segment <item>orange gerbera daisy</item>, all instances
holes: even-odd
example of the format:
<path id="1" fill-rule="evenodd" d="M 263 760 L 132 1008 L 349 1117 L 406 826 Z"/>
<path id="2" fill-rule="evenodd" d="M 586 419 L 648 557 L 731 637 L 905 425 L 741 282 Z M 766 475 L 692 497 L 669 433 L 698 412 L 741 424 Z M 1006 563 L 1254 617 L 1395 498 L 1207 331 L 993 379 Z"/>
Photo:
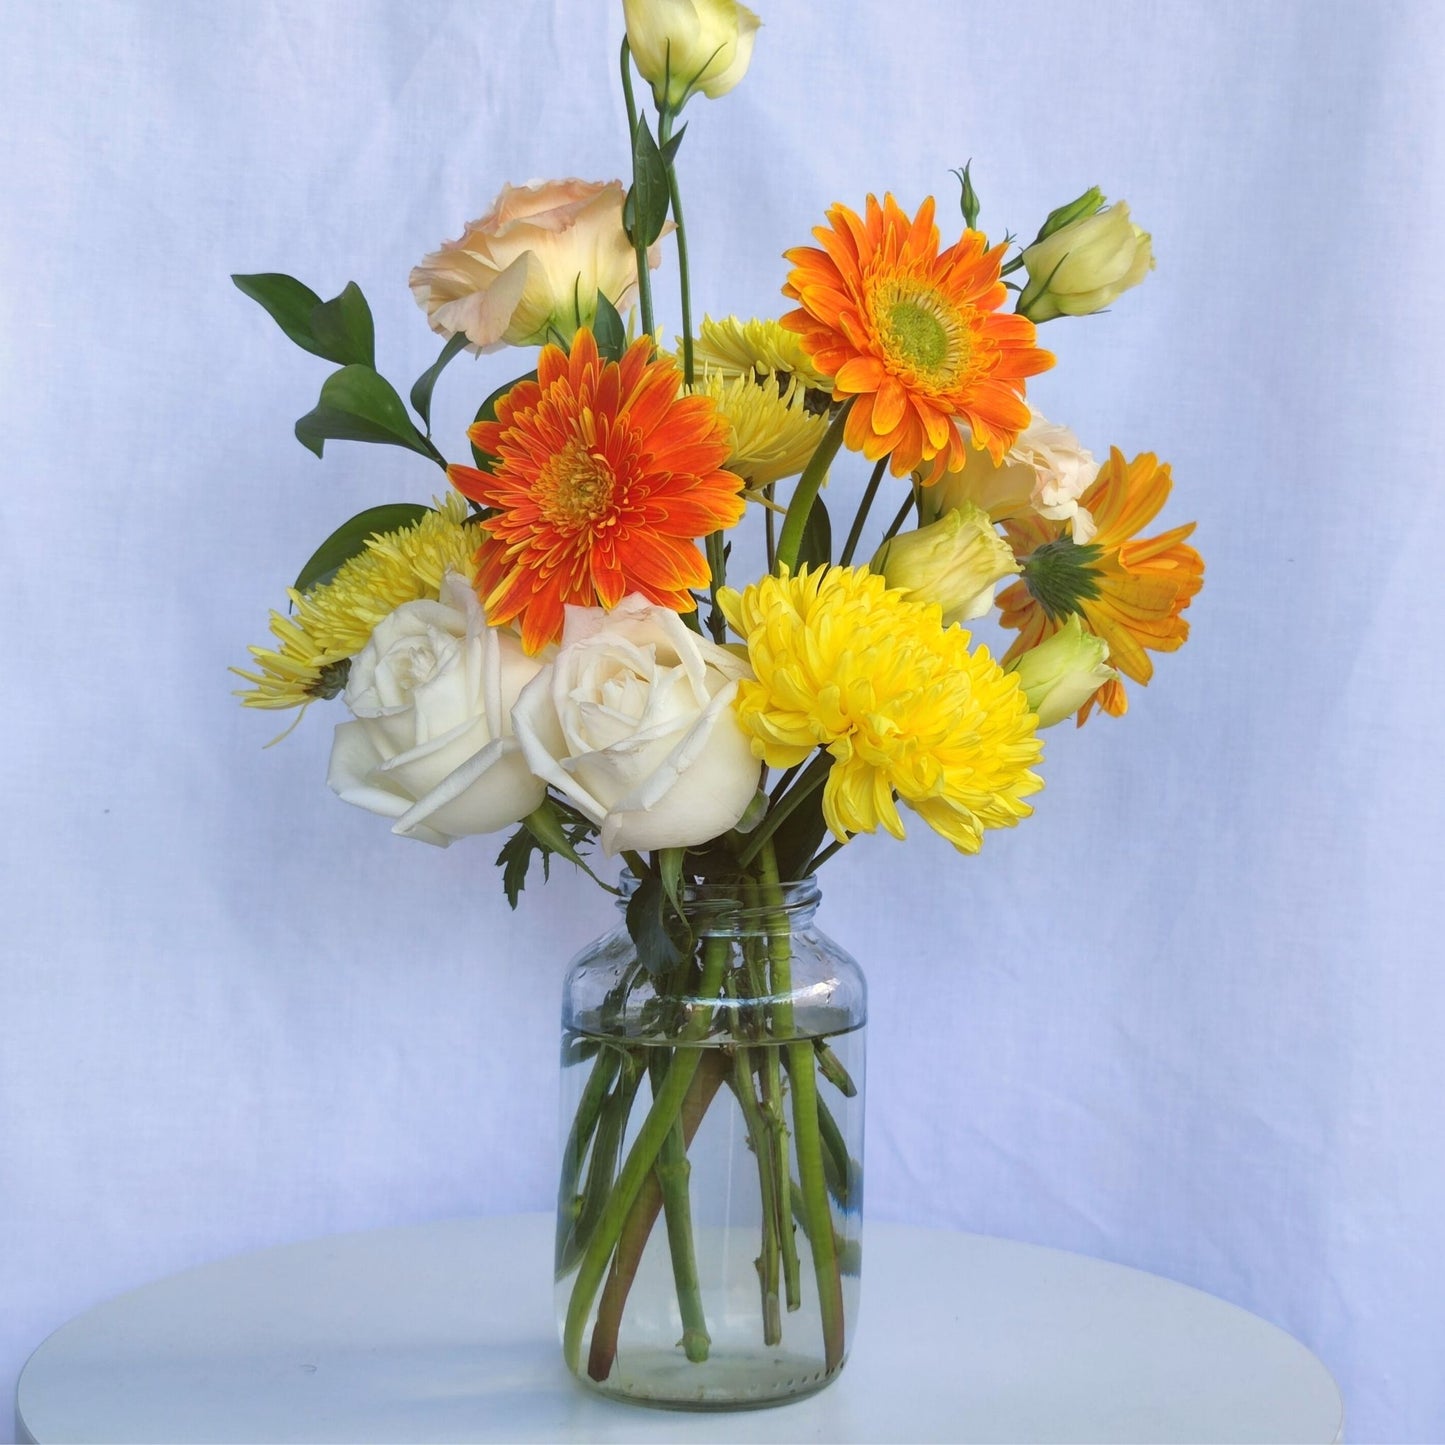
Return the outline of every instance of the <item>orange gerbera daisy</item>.
<path id="1" fill-rule="evenodd" d="M 603 362 L 590 329 L 581 329 L 567 354 L 551 344 L 540 352 L 537 380 L 517 383 L 497 404 L 497 420 L 474 423 L 468 434 L 479 449 L 498 460 L 492 473 L 454 464 L 448 475 L 459 492 L 493 510 L 479 551 L 477 589 L 492 624 L 520 618 L 523 646 L 533 654 L 561 635 L 565 604 L 612 607 L 634 591 L 681 613 L 696 610 L 690 588 L 707 585 L 711 573 L 694 539 L 737 523 L 745 512 L 741 478 L 721 467 L 729 452 L 729 425 L 706 395 L 680 395 L 680 374 L 669 357 L 653 357 L 651 340 L 642 337 L 616 362 Z"/>
<path id="2" fill-rule="evenodd" d="M 1180 616 L 1202 585 L 1204 564 L 1199 552 L 1184 543 L 1196 526 L 1192 522 L 1148 539 L 1136 536 L 1162 509 L 1171 489 L 1170 467 L 1146 452 L 1127 464 L 1117 447 L 1079 501 L 1092 515 L 1098 527 L 1089 544 L 1075 544 L 1065 524 L 1030 515 L 1006 520 L 1001 524 L 1023 566 L 1023 577 L 1000 594 L 1001 623 L 1020 631 L 1002 660 L 1004 665 L 1057 631 L 1071 612 L 1079 615 L 1085 626 L 1109 644 L 1109 662 L 1137 683 L 1148 684 L 1154 669 L 1147 651 L 1173 652 L 1187 640 L 1190 625 Z M 1115 717 L 1127 711 L 1127 697 L 1122 683 L 1114 679 L 1100 687 L 1078 711 L 1080 726 L 1096 703 Z"/>
<path id="3" fill-rule="evenodd" d="M 1024 397 L 1024 379 L 1052 367 L 1053 355 L 1035 346 L 1035 325 L 1025 317 L 998 311 L 1009 295 L 999 275 L 1006 246 L 989 249 L 984 235 L 970 230 L 942 254 L 931 196 L 911 220 L 888 194 L 882 205 L 870 194 L 864 219 L 839 203 L 826 212 L 833 226 L 813 229 L 822 249 L 802 247 L 784 253 L 794 266 L 782 291 L 801 305 L 782 319 L 820 371 L 834 378 L 834 400 L 854 399 L 844 435 L 845 444 L 873 461 L 891 453 L 891 472 L 901 477 L 929 462 L 924 482 L 963 466 L 966 444 L 953 418 L 965 421 L 975 441 L 999 461 L 1031 418 Z"/>

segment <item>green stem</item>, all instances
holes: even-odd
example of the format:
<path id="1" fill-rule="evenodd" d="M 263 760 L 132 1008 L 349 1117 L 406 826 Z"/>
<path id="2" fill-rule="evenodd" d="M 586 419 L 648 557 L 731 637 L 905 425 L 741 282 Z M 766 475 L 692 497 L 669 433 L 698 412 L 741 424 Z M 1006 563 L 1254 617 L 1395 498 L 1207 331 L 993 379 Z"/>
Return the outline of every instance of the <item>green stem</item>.
<path id="1" fill-rule="evenodd" d="M 600 1109 L 599 1121 L 575 1226 L 555 1260 L 559 1278 L 570 1271 L 581 1257 L 605 1212 L 611 1193 L 626 1126 L 641 1076 L 641 1062 L 630 1052 L 622 1052 L 618 1076 Z"/>
<path id="2" fill-rule="evenodd" d="M 780 576 L 783 571 L 793 572 L 796 568 L 805 526 L 827 471 L 842 444 L 845 426 L 852 404 L 852 397 L 837 412 L 800 478 L 789 503 L 778 545 L 774 569 Z"/>
<path id="3" fill-rule="evenodd" d="M 899 531 L 915 503 L 915 498 L 911 494 L 905 500 L 898 513 L 890 524 L 880 542 L 880 546 L 894 537 Z"/>
<path id="4" fill-rule="evenodd" d="M 854 1185 L 854 1168 L 839 1126 L 820 1095 L 817 1102 L 820 1137 L 823 1148 L 823 1163 L 826 1182 L 830 1193 L 842 1209 L 851 1208 Z"/>
<path id="5" fill-rule="evenodd" d="M 800 1267 L 786 1191 L 791 1172 L 788 1131 L 784 1108 L 780 1051 L 775 1045 L 762 1048 L 761 1086 L 763 1115 L 773 1156 L 772 1172 L 774 1192 L 772 1204 L 775 1214 L 775 1226 L 782 1259 L 786 1303 L 790 1313 L 801 1307 Z M 754 999 L 763 1000 L 768 992 L 761 961 L 757 958 L 756 951 L 748 960 L 749 989 Z M 744 882 L 744 904 L 752 912 L 759 906 L 759 891 L 756 883 L 749 879 Z M 773 1019 L 760 1020 L 760 1032 L 773 1030 Z"/>
<path id="6" fill-rule="evenodd" d="M 879 460 L 875 466 L 856 514 L 844 547 L 839 559 L 839 566 L 847 566 L 852 560 L 870 510 L 878 491 L 888 460 L 886 456 Z"/>
<path id="7" fill-rule="evenodd" d="M 782 1332 L 779 1287 L 780 1244 L 778 1236 L 776 1162 L 766 1122 L 754 1090 L 754 1067 L 753 1050 L 741 1046 L 735 1050 L 732 1076 L 729 1081 L 747 1125 L 749 1141 L 757 1162 L 761 1200 L 761 1250 L 755 1262 L 761 1292 L 764 1344 L 773 1347 L 781 1342 Z"/>
<path id="8" fill-rule="evenodd" d="M 738 856 L 739 864 L 746 866 L 756 858 L 788 816 L 824 784 L 834 760 L 830 753 L 822 751 L 815 755 L 787 793 L 773 805 L 761 824 L 748 837 L 747 843 Z"/>
<path id="9" fill-rule="evenodd" d="M 791 928 L 783 903 L 782 887 L 773 848 L 768 843 L 761 853 L 761 891 L 769 909 L 766 922 L 769 940 L 774 1017 L 778 1035 L 787 1040 L 788 1071 L 792 1089 L 794 1141 L 805 1223 L 812 1253 L 825 1349 L 825 1369 L 830 1373 L 841 1367 L 845 1351 L 845 1321 L 838 1256 L 823 1162 L 813 1048 L 810 1039 L 794 1037 L 795 1022 L 791 997 Z"/>
<path id="10" fill-rule="evenodd" d="M 714 642 L 721 644 L 724 640 L 726 632 L 726 622 L 718 605 L 717 594 L 725 582 L 726 562 L 724 537 L 721 531 L 715 531 L 707 535 L 705 545 L 710 574 L 709 581 L 710 608 L 708 622 Z"/>
<path id="11" fill-rule="evenodd" d="M 603 1103 L 617 1074 L 621 1059 L 619 1050 L 603 1045 L 599 1050 L 579 1103 L 563 1152 L 561 1177 L 559 1182 L 556 1260 L 559 1269 L 581 1214 L 584 1197 L 576 1191 L 582 1164 L 597 1126 Z"/>
<path id="12" fill-rule="evenodd" d="M 704 1314 L 695 1252 L 689 1192 L 690 1168 L 681 1120 L 677 1118 L 659 1150 L 655 1173 L 661 1192 L 680 1314 L 683 1326 L 683 1347 L 689 1362 L 700 1363 L 707 1359 L 711 1342 Z M 668 1062 L 665 1050 L 653 1049 L 649 1062 L 650 1079 L 655 1096 L 665 1075 Z"/>
<path id="13" fill-rule="evenodd" d="M 664 161 L 675 228 L 674 236 L 678 259 L 682 316 L 683 371 L 685 385 L 690 391 L 694 382 L 694 356 L 688 254 L 685 224 L 675 166 L 671 158 Z M 665 108 L 659 116 L 659 146 L 665 150 L 672 134 L 673 112 Z"/>
<path id="14" fill-rule="evenodd" d="M 655 343 L 655 323 L 646 244 L 634 239 L 634 247 L 638 280 L 638 302 L 641 313 L 642 332 Z M 621 48 L 620 59 L 623 88 L 628 118 L 629 138 L 629 152 L 635 155 L 638 115 L 634 96 L 630 62 L 630 46 L 624 37 Z M 636 182 L 636 169 L 634 161 L 633 173 L 634 187 Z"/>
<path id="15" fill-rule="evenodd" d="M 703 974 L 698 998 L 681 1033 L 666 1074 L 611 1191 L 601 1217 L 588 1242 L 571 1295 L 563 1333 L 564 1359 L 574 1374 L 579 1367 L 582 1335 L 591 1306 L 627 1219 L 673 1125 L 699 1065 L 701 1049 L 686 1046 L 700 1042 L 711 1025 L 715 1010 L 709 1005 L 719 995 L 728 957 L 728 940 L 724 937 L 708 937 L 704 942 Z"/>
<path id="16" fill-rule="evenodd" d="M 776 552 L 776 527 L 775 514 L 771 504 L 774 500 L 775 484 L 769 484 L 764 490 L 764 520 L 767 573 L 772 574 L 775 566 Z"/>
<path id="17" fill-rule="evenodd" d="M 815 1040 L 815 1051 L 817 1055 L 820 1072 L 847 1098 L 857 1097 L 857 1087 L 843 1064 L 828 1044 L 820 1038 Z"/>
<path id="18" fill-rule="evenodd" d="M 624 1307 L 648 1240 L 662 1206 L 662 1194 L 655 1170 L 646 1177 L 619 1239 L 599 1305 L 589 1349 L 588 1377 L 601 1382 L 607 1378 L 614 1362 Z M 697 1050 L 705 1055 L 684 1099 L 680 1114 L 685 1145 L 690 1145 L 702 1119 L 726 1076 L 727 1066 L 722 1049 Z"/>
<path id="19" fill-rule="evenodd" d="M 816 873 L 819 867 L 834 856 L 847 844 L 844 840 L 835 839 L 813 856 L 803 872 L 805 877 Z"/>

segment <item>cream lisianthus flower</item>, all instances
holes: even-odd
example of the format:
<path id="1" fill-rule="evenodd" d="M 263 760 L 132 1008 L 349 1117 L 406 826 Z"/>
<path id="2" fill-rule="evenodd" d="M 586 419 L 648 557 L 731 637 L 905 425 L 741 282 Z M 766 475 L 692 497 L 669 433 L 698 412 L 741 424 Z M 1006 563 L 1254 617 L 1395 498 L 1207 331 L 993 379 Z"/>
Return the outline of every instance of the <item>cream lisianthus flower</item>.
<path id="1" fill-rule="evenodd" d="M 1154 266 L 1151 236 L 1132 222 L 1126 202 L 1120 202 L 1074 220 L 1023 250 L 1022 257 L 1030 279 L 1019 300 L 1018 311 L 1037 323 L 1063 316 L 1092 314 L 1111 304 L 1123 292 L 1139 284 Z"/>
<path id="2" fill-rule="evenodd" d="M 1033 513 L 1053 521 L 1069 521 L 1073 538 L 1081 544 L 1090 540 L 1095 529 L 1092 517 L 1078 500 L 1096 478 L 1100 465 L 1069 428 L 1052 422 L 1031 407 L 1031 421 L 998 465 L 985 450 L 968 447 L 963 467 L 949 472 L 922 492 L 925 516 L 935 518 L 968 502 L 979 506 L 996 522 Z"/>
<path id="3" fill-rule="evenodd" d="M 713 99 L 734 88 L 749 68 L 759 17 L 736 0 L 623 0 L 628 43 L 638 70 L 651 86 L 658 109 L 679 110 L 696 90 Z"/>
<path id="4" fill-rule="evenodd" d="M 473 349 L 489 352 L 504 345 L 533 346 L 560 337 L 564 343 L 594 319 L 599 290 L 621 311 L 631 302 L 636 288 L 636 254 L 623 226 L 624 188 L 619 180 L 602 183 L 570 179 L 504 187 L 488 214 L 469 224 L 461 238 L 428 255 L 411 273 L 410 287 L 435 332 L 448 337 L 464 331 Z M 647 252 L 650 267 L 660 264 L 660 249 L 656 244 Z"/>
<path id="5" fill-rule="evenodd" d="M 869 564 L 870 570 L 884 576 L 890 587 L 901 589 L 913 602 L 939 604 L 944 626 L 982 616 L 993 607 L 995 586 L 1005 577 L 1018 574 L 1021 569 L 1008 543 L 997 533 L 984 510 L 967 501 L 930 524 L 885 541 Z"/>
<path id="6" fill-rule="evenodd" d="M 1105 640 L 1084 629 L 1078 614 L 1071 614 L 1057 631 L 1034 647 L 1021 654 L 1006 668 L 1017 677 L 1041 728 L 1053 726 L 1075 712 L 1104 685 L 1119 678 L 1119 673 L 1107 664 L 1109 649 Z"/>

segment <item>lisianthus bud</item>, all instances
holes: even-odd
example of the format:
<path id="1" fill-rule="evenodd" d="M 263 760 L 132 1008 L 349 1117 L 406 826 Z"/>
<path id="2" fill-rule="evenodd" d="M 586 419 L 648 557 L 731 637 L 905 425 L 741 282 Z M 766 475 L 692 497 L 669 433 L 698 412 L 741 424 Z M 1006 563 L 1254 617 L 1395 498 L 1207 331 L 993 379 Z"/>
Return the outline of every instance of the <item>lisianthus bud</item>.
<path id="1" fill-rule="evenodd" d="M 1018 311 L 1038 323 L 1064 315 L 1084 315 L 1099 311 L 1141 281 L 1154 264 L 1150 236 L 1131 221 L 1127 204 L 1119 201 L 1112 206 L 1078 218 L 1037 241 L 1022 253 L 1030 280 L 1020 299 Z"/>
<path id="2" fill-rule="evenodd" d="M 1104 684 L 1118 678 L 1118 673 L 1107 665 L 1108 645 L 1103 639 L 1084 629 L 1078 614 L 1071 614 L 1058 631 L 1017 658 L 1008 669 L 1016 675 L 1041 728 L 1055 725 L 1074 713 Z"/>
<path id="3" fill-rule="evenodd" d="M 736 0 L 623 0 L 628 43 L 639 72 L 650 83 L 659 110 L 679 111 L 696 90 L 714 99 L 732 89 L 744 76 L 750 63 L 755 34 L 761 22 L 758 16 Z"/>
<path id="4" fill-rule="evenodd" d="M 993 605 L 995 585 L 1004 577 L 1021 571 L 1009 545 L 995 531 L 986 512 L 967 501 L 930 524 L 886 541 L 870 563 L 870 570 L 883 576 L 891 587 L 902 589 L 912 600 L 941 605 L 944 626 L 985 615 Z"/>

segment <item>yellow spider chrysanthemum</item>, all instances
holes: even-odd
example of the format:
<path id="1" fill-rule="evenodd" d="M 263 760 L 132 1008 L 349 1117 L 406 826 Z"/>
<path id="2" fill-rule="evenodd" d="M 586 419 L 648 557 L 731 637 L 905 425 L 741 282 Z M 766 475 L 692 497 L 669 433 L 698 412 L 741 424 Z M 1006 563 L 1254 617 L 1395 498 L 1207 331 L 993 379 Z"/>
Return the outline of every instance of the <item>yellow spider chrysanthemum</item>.
<path id="1" fill-rule="evenodd" d="M 734 708 L 756 754 L 773 767 L 794 767 L 821 746 L 834 756 L 822 799 L 825 822 L 840 840 L 882 827 L 900 839 L 905 832 L 896 804 L 900 799 L 963 853 L 977 852 L 985 829 L 1013 825 L 1032 811 L 1022 800 L 1043 786 L 1030 768 L 1043 754 L 1033 715 L 1015 677 L 1002 671 L 984 648 L 969 650 L 969 634 L 957 627 L 942 628 L 940 608 L 908 600 L 867 569 L 833 567 L 789 577 L 768 577 L 741 593 L 723 588 L 718 600 L 730 624 L 745 639 L 756 680 L 742 680 Z"/>
<path id="2" fill-rule="evenodd" d="M 741 320 L 734 316 L 716 320 L 705 316 L 694 344 L 694 364 L 697 372 L 716 372 L 728 378 L 749 377 L 761 380 L 771 376 L 797 379 L 804 389 L 831 391 L 831 378 L 817 368 L 809 358 L 799 338 L 775 320 L 761 319 Z M 676 355 L 680 357 L 682 347 L 680 338 Z"/>
<path id="3" fill-rule="evenodd" d="M 730 451 L 724 466 L 742 477 L 748 490 L 755 491 L 803 471 L 826 431 L 829 419 L 808 409 L 803 388 L 795 379 L 780 393 L 768 380 L 760 383 L 749 376 L 728 378 L 718 373 L 706 373 L 693 390 L 710 396 L 731 425 Z"/>
<path id="4" fill-rule="evenodd" d="M 449 569 L 473 579 L 473 559 L 482 538 L 479 526 L 468 522 L 466 502 L 453 492 L 411 527 L 369 538 L 362 553 L 345 562 L 331 581 L 302 593 L 289 589 L 293 615 L 271 613 L 270 630 L 280 643 L 279 649 L 249 647 L 260 671 L 230 670 L 255 686 L 238 692 L 245 706 L 277 709 L 302 707 L 319 698 L 333 697 L 344 685 L 344 662 L 363 648 L 377 623 L 403 603 L 438 596 L 444 575 Z"/>

